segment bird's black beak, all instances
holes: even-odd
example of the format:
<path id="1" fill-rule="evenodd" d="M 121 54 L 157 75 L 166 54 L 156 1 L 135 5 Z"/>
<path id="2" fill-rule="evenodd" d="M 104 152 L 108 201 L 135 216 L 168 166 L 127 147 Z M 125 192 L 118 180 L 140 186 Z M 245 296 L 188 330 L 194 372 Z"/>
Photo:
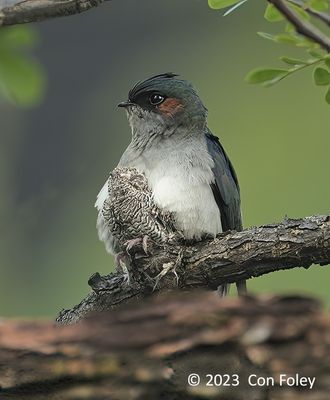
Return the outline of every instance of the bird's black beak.
<path id="1" fill-rule="evenodd" d="M 121 102 L 118 104 L 118 107 L 121 107 L 126 108 L 130 106 L 134 105 L 134 103 L 128 100 L 127 101 Z"/>

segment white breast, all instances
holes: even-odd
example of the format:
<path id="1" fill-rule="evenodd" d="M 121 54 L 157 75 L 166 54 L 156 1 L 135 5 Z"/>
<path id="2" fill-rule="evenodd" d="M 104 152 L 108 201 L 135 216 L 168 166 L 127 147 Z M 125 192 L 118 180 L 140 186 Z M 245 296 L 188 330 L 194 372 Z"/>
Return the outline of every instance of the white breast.
<path id="1" fill-rule="evenodd" d="M 182 231 L 187 239 L 200 239 L 203 234 L 216 235 L 222 231 L 220 212 L 216 202 L 210 185 L 214 179 L 212 170 L 214 163 L 207 151 L 205 138 L 201 135 L 198 137 L 186 138 L 180 143 L 177 139 L 175 149 L 171 138 L 166 142 L 165 138 L 160 145 L 144 150 L 143 154 L 136 157 L 136 152 L 129 146 L 123 155 L 118 166 L 133 167 L 146 176 L 156 204 L 161 208 L 174 214 L 177 229 Z M 103 204 L 107 196 L 107 182 L 101 190 L 97 198 L 95 205 L 99 211 L 102 210 Z M 103 227 L 98 223 L 100 239 L 104 240 Z M 101 212 L 99 216 L 102 220 Z"/>
<path id="2" fill-rule="evenodd" d="M 178 229 L 182 230 L 186 238 L 190 239 L 193 238 L 199 239 L 203 234 L 207 233 L 214 236 L 222 231 L 220 213 L 219 209 L 215 201 L 213 193 L 210 185 L 213 180 L 213 174 L 212 169 L 214 165 L 213 161 L 208 154 L 205 141 L 201 140 L 196 142 L 196 137 L 193 143 L 178 143 L 173 151 L 173 143 L 169 143 L 168 148 L 164 142 L 158 149 L 153 149 L 145 153 L 143 158 L 140 158 L 135 166 L 145 174 L 147 178 L 154 197 L 155 203 L 161 208 L 174 213 Z"/>
<path id="3" fill-rule="evenodd" d="M 190 167 L 188 171 L 183 168 L 175 168 L 169 167 L 167 162 L 167 169 L 157 168 L 147 175 L 149 183 L 153 193 L 155 203 L 161 208 L 174 213 L 176 221 L 177 228 L 182 230 L 187 239 L 200 239 L 203 234 L 207 233 L 214 236 L 221 231 L 221 222 L 219 209 L 215 201 L 210 185 L 211 177 L 207 170 L 203 168 Z"/>
<path id="4" fill-rule="evenodd" d="M 155 202 L 159 207 L 174 213 L 177 224 L 177 228 L 183 231 L 186 238 L 189 239 L 195 238 L 200 239 L 203 234 L 207 233 L 214 236 L 218 233 L 222 231 L 221 224 L 220 213 L 216 203 L 211 189 L 209 183 L 191 180 L 189 182 L 184 176 L 180 177 L 171 175 L 157 178 L 151 184 Z"/>

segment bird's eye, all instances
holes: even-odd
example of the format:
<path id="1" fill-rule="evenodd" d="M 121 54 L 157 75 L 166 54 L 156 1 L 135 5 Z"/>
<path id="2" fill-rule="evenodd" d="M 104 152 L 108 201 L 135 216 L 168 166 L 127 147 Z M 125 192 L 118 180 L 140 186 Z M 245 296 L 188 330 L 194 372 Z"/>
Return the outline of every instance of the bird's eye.
<path id="1" fill-rule="evenodd" d="M 151 96 L 150 94 L 149 100 L 150 104 L 156 106 L 154 105 L 158 105 L 162 103 L 165 99 L 166 98 L 162 95 L 158 94 L 152 94 Z"/>

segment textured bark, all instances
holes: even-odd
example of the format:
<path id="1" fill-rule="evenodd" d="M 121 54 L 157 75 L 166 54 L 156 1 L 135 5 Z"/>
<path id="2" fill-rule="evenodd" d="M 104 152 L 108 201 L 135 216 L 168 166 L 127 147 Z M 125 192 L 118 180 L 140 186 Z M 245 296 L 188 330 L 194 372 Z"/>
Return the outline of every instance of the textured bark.
<path id="1" fill-rule="evenodd" d="M 86 11 L 99 5 L 108 0 L 23 0 L 0 0 L 0 26 L 11 25 L 33 22 L 40 21 L 51 18 L 76 14 Z"/>
<path id="2" fill-rule="evenodd" d="M 281 399 L 292 400 L 324 400 L 329 398 L 330 380 L 330 315 L 323 312 L 316 300 L 302 297 L 227 298 L 221 299 L 213 292 L 194 291 L 193 293 L 174 293 L 162 295 L 108 312 L 96 314 L 75 325 L 58 327 L 46 322 L 1 321 L 0 329 L 0 399 L 26 400 L 109 399 L 115 400 L 193 399 L 269 400 Z M 279 386 L 279 374 L 293 375 L 297 374 L 317 378 L 313 388 Z M 238 374 L 240 386 L 206 386 L 206 374 Z M 270 387 L 250 387 L 247 382 L 250 374 L 273 377 L 276 383 Z M 187 378 L 192 372 L 201 376 L 201 384 L 195 387 L 187 385 Z"/>
<path id="3" fill-rule="evenodd" d="M 57 318 L 58 322 L 64 324 L 73 323 L 86 316 L 89 312 L 111 309 L 121 303 L 132 301 L 149 295 L 156 290 L 163 290 L 176 288 L 187 289 L 194 287 L 216 289 L 220 284 L 237 282 L 243 279 L 247 279 L 275 271 L 299 267 L 307 268 L 313 264 L 325 265 L 330 263 L 330 216 L 313 216 L 301 219 L 287 219 L 279 224 L 273 224 L 247 229 L 241 232 L 230 232 L 220 235 L 214 240 L 206 240 L 193 245 L 173 245 L 162 248 L 150 248 L 150 257 L 145 257 L 133 259 L 129 268 L 130 278 L 130 285 L 126 282 L 124 274 L 116 272 L 103 277 L 96 273 L 90 278 L 89 283 L 93 290 L 82 302 L 70 310 L 63 310 Z M 165 274 L 159 279 L 155 278 L 160 275 Z"/>

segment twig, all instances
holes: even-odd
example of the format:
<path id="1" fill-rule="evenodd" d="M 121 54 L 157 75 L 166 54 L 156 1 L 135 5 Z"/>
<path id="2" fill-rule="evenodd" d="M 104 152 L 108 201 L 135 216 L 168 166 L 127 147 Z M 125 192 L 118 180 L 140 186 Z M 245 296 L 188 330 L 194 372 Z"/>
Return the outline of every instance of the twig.
<path id="1" fill-rule="evenodd" d="M 284 16 L 289 22 L 293 24 L 295 28 L 298 33 L 315 42 L 319 44 L 323 48 L 330 53 L 330 39 L 321 31 L 313 25 L 307 21 L 302 20 L 289 6 L 285 0 L 266 0 L 275 6 Z"/>
<path id="2" fill-rule="evenodd" d="M 294 4 L 299 7 L 306 11 L 309 14 L 319 19 L 327 25 L 330 26 L 330 15 L 324 12 L 321 12 L 314 10 L 307 5 L 298 0 L 287 0 L 291 3 Z"/>
<path id="3" fill-rule="evenodd" d="M 262 226 L 238 232 L 224 234 L 213 240 L 202 241 L 194 245 L 173 245 L 166 248 L 156 248 L 152 250 L 150 258 L 139 258 L 135 260 L 133 269 L 135 275 L 130 277 L 132 283 L 128 286 L 122 273 L 115 273 L 102 277 L 98 274 L 94 274 L 89 282 L 93 290 L 83 301 L 72 309 L 62 311 L 56 321 L 64 325 L 76 322 L 92 311 L 101 311 L 113 308 L 119 304 L 129 302 L 149 295 L 153 290 L 155 282 L 154 278 L 162 271 L 164 265 L 175 264 L 178 259 L 178 254 L 182 254 L 181 265 L 176 266 L 175 270 L 176 274 L 169 272 L 160 280 L 161 290 L 177 288 L 188 289 L 193 287 L 215 289 L 222 284 L 236 282 L 276 271 L 300 267 L 307 268 L 313 264 L 330 264 L 330 216 L 315 216 L 295 220 L 287 219 L 282 223 Z"/>
<path id="4" fill-rule="evenodd" d="M 50 18 L 73 15 L 86 11 L 99 5 L 108 0 L 24 0 L 26 1 L 21 0 L 12 5 L 5 6 L 1 6 L 1 0 L 0 3 L 0 26 L 12 25 L 32 22 L 41 21 Z"/>

